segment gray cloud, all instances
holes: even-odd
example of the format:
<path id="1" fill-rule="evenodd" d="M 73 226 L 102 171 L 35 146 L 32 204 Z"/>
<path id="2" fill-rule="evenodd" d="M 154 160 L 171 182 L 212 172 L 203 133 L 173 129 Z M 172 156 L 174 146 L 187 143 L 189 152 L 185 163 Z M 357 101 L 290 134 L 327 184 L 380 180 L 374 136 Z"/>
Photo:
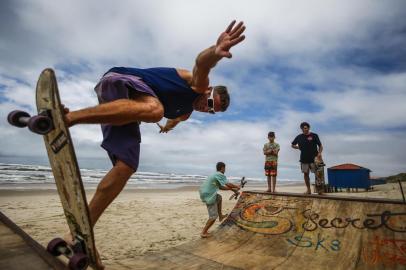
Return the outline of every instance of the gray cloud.
<path id="1" fill-rule="evenodd" d="M 0 11 L 0 112 L 4 117 L 11 109 L 22 108 L 34 112 L 34 92 L 37 76 L 44 67 L 52 67 L 56 69 L 63 102 L 72 109 L 96 105 L 97 101 L 92 89 L 101 75 L 113 65 L 134 66 L 170 66 L 192 68 L 196 54 L 216 41 L 218 35 L 233 18 L 244 20 L 247 26 L 247 40 L 233 50 L 234 59 L 221 61 L 212 73 L 211 82 L 227 84 L 232 92 L 232 104 L 227 114 L 213 118 L 196 112 L 190 121 L 183 123 L 171 134 L 158 134 L 155 125 L 142 125 L 143 137 L 141 168 L 183 172 L 209 173 L 217 160 L 226 161 L 230 174 L 261 176 L 263 157 L 261 151 L 269 129 L 277 131 L 277 139 L 282 147 L 280 159 L 280 178 L 302 178 L 298 170 L 298 153 L 290 148 L 290 141 L 299 133 L 298 124 L 305 120 L 310 122 L 325 144 L 327 164 L 351 162 L 368 167 L 378 174 L 388 174 L 404 170 L 406 140 L 403 132 L 406 96 L 404 88 L 406 74 L 402 65 L 394 65 L 405 51 L 399 48 L 405 38 L 404 34 L 406 5 L 403 1 L 298 1 L 294 2 L 274 1 L 206 1 L 198 3 L 184 0 L 169 1 L 52 1 L 41 0 L 32 2 L 18 1 L 2 1 Z M 10 128 L 3 116 L 0 121 L 1 155 L 45 155 L 41 139 L 24 130 Z M 106 157 L 100 146 L 101 134 L 98 126 L 79 126 L 71 129 L 79 157 Z M 298 103 L 311 101 L 318 110 L 310 111 L 297 108 Z"/>

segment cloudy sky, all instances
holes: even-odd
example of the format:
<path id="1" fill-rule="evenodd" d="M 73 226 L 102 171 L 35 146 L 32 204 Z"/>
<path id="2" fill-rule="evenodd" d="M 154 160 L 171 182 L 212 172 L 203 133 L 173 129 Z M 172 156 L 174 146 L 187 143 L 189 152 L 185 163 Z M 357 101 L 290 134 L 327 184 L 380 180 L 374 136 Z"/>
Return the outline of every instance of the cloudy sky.
<path id="1" fill-rule="evenodd" d="M 227 164 L 227 174 L 235 176 L 263 177 L 263 159 L 262 148 L 268 131 L 275 131 L 281 149 L 279 161 L 279 179 L 302 179 L 299 169 L 299 152 L 290 147 L 290 142 L 300 133 L 299 124 L 303 121 L 309 122 L 314 132 L 318 133 L 325 148 L 324 159 L 329 166 L 345 163 L 354 163 L 371 169 L 374 176 L 383 176 L 406 171 L 406 1 L 235 1 L 189 1 L 185 0 L 157 1 L 44 1 L 2 0 L 0 5 L 0 156 L 46 156 L 41 136 L 8 126 L 6 119 L 7 113 L 15 108 L 35 112 L 34 98 L 36 81 L 41 71 L 48 66 L 55 69 L 63 102 L 72 110 L 95 105 L 97 101 L 93 88 L 102 74 L 113 66 L 153 67 L 164 66 L 192 69 L 195 58 L 200 51 L 214 44 L 218 36 L 233 19 L 242 20 L 246 26 L 246 40 L 231 50 L 234 58 L 222 60 L 210 74 L 211 84 L 226 84 L 231 92 L 231 105 L 228 111 L 214 116 L 196 112 L 189 121 L 180 124 L 169 134 L 159 134 L 155 124 L 142 124 L 142 143 L 140 171 L 206 174 L 212 172 L 216 162 L 221 160 Z M 101 136 L 99 125 L 76 126 L 71 129 L 78 158 L 107 158 L 100 146 Z"/>

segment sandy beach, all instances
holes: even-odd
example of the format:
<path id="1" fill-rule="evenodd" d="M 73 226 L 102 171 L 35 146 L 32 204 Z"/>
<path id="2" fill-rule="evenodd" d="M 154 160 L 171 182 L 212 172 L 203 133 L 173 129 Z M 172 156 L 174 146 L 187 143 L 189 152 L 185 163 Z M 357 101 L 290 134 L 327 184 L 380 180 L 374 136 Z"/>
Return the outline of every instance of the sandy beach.
<path id="1" fill-rule="evenodd" d="M 108 269 L 131 269 L 132 258 L 150 251 L 155 252 L 199 238 L 199 234 L 207 218 L 207 211 L 205 205 L 201 203 L 198 193 L 198 187 L 187 187 L 187 188 L 159 190 L 146 189 L 142 190 L 132 189 L 125 190 L 106 211 L 97 224 L 95 230 L 96 244 L 102 256 L 103 261 Z M 0 210 L 42 245 L 46 246 L 49 240 L 62 234 L 67 228 L 58 196 L 55 190 L 0 190 Z M 330 193 L 329 196 L 352 196 L 397 199 L 402 199 L 398 184 L 376 185 L 372 191 Z M 236 201 L 228 199 L 232 193 L 221 191 L 223 198 L 223 205 L 224 213 L 228 213 L 233 207 Z M 283 192 L 303 193 L 304 185 L 279 186 L 278 191 Z M 245 189 L 261 191 L 265 190 L 265 185 Z M 86 197 L 91 198 L 94 191 L 88 189 Z M 213 228 L 220 224 L 217 222 Z"/>

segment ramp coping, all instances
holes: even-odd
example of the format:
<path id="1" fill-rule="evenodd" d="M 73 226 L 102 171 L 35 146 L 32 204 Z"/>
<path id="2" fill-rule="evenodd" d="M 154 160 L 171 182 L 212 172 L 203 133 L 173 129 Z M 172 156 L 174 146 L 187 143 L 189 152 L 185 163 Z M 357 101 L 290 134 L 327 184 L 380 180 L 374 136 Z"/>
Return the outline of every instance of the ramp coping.
<path id="1" fill-rule="evenodd" d="M 279 192 L 275 193 L 260 191 L 251 190 L 249 191 L 244 191 L 241 193 L 259 194 L 281 196 L 295 197 L 308 198 L 324 199 L 331 200 L 352 201 L 364 202 L 377 203 L 401 204 L 406 205 L 402 200 L 391 199 L 371 198 L 365 198 L 346 196 L 331 196 L 325 195 L 307 194 L 293 193 L 289 193 Z"/>

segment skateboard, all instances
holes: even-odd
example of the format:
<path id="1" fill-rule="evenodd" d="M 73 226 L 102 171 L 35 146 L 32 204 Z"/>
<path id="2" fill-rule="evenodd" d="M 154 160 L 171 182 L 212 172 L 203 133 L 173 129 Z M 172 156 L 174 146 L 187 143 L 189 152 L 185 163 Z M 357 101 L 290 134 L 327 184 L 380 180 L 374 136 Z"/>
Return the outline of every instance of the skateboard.
<path id="1" fill-rule="evenodd" d="M 8 114 L 8 121 L 10 124 L 21 128 L 28 127 L 32 132 L 43 135 L 44 140 L 49 160 L 51 166 L 58 192 L 69 228 L 73 238 L 73 245 L 67 244 L 62 238 L 56 238 L 48 242 L 47 251 L 55 256 L 64 255 L 69 258 L 69 269 L 86 269 L 89 265 L 96 270 L 98 269 L 96 265 L 97 259 L 93 230 L 91 226 L 88 207 L 85 193 L 72 141 L 69 130 L 64 121 L 64 114 L 59 95 L 55 74 L 52 69 L 46 69 L 40 74 L 36 89 L 36 103 L 38 114 L 34 116 L 30 116 L 27 112 L 21 111 L 13 111 Z"/>
<path id="2" fill-rule="evenodd" d="M 238 196 L 239 198 L 240 192 L 238 191 L 234 191 L 234 194 L 231 195 L 229 199 L 230 200 L 234 199 L 237 200 Z M 240 181 L 240 189 L 242 189 L 245 185 L 247 182 L 247 180 L 245 180 L 245 177 L 241 177 L 243 178 Z"/>
<path id="3" fill-rule="evenodd" d="M 325 186 L 325 181 L 324 170 L 325 164 L 321 156 L 320 157 L 316 156 L 314 160 L 315 166 L 315 191 L 320 194 L 324 192 Z"/>

